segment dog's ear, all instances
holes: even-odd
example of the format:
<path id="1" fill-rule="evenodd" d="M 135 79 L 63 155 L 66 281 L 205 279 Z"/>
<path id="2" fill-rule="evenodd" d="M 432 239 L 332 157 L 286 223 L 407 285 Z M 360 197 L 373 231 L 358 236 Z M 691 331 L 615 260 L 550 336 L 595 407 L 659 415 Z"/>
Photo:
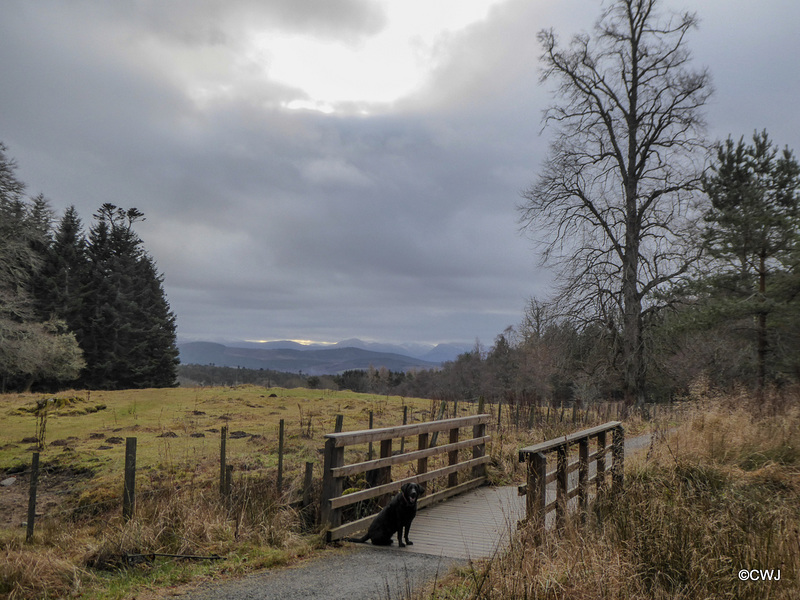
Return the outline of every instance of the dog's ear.
<path id="1" fill-rule="evenodd" d="M 411 483 L 406 483 L 401 486 L 401 491 L 405 496 L 406 494 L 407 497 L 410 486 L 415 485 Z"/>
<path id="2" fill-rule="evenodd" d="M 415 483 L 412 485 L 414 485 L 419 496 L 423 495 L 424 491 L 424 490 L 420 484 Z"/>

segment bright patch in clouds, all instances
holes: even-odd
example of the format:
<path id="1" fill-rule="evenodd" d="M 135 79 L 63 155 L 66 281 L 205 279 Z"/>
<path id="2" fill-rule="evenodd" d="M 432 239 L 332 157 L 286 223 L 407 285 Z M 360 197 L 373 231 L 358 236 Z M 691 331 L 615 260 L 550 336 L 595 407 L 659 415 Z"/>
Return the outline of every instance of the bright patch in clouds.
<path id="1" fill-rule="evenodd" d="M 437 56 L 450 35 L 486 18 L 490 9 L 505 0 L 381 0 L 387 15 L 387 26 L 377 34 L 357 42 L 320 39 L 305 35 L 267 32 L 253 37 L 252 54 L 268 61 L 267 71 L 270 79 L 278 83 L 302 90 L 308 97 L 287 102 L 287 108 L 308 109 L 331 113 L 337 103 L 390 103 L 411 93 L 423 84 L 437 63 Z"/>

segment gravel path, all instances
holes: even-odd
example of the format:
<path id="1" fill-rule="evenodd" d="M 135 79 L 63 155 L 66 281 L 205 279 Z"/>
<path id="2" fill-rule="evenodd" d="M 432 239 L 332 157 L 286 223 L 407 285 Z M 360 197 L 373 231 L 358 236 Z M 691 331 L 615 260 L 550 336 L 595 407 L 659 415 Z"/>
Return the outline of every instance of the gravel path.
<path id="1" fill-rule="evenodd" d="M 182 596 L 180 600 L 357 600 L 397 600 L 408 597 L 427 583 L 445 575 L 454 567 L 467 564 L 467 560 L 404 552 L 396 548 L 374 547 L 370 545 L 360 545 L 327 550 L 318 557 L 304 561 L 295 567 L 273 570 L 222 583 L 205 584 Z M 649 447 L 651 434 L 625 439 L 626 456 Z"/>
<path id="2" fill-rule="evenodd" d="M 302 563 L 296 567 L 267 572 L 220 584 L 209 584 L 180 597 L 184 600 L 297 600 L 303 599 L 354 600 L 392 600 L 404 598 L 428 582 L 445 575 L 455 566 L 467 563 L 463 560 L 402 552 L 397 549 L 364 546 L 342 548 Z"/>

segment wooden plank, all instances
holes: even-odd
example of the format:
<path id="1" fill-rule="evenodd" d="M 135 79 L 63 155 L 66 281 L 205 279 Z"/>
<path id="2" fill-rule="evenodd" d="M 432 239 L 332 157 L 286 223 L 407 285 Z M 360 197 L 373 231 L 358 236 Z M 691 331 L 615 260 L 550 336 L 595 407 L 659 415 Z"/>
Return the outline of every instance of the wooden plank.
<path id="1" fill-rule="evenodd" d="M 444 467 L 439 469 L 393 482 L 343 496 L 336 497 L 330 499 L 329 504 L 332 509 L 335 509 L 389 493 L 397 491 L 401 488 L 403 484 L 412 482 L 417 483 L 422 483 L 440 477 L 447 475 L 460 469 L 465 469 L 490 462 L 490 457 L 485 456 L 475 459 L 465 461 L 453 466 Z"/>
<path id="2" fill-rule="evenodd" d="M 325 438 L 333 440 L 336 447 L 386 440 L 389 439 L 439 431 L 449 430 L 455 427 L 467 427 L 487 423 L 489 419 L 488 414 L 479 415 L 434 421 L 418 424 L 360 431 L 326 434 Z"/>
<path id="3" fill-rule="evenodd" d="M 464 440 L 455 444 L 451 444 L 409 452 L 383 459 L 378 459 L 366 461 L 332 469 L 332 473 L 333 477 L 342 477 L 359 473 L 374 469 L 390 466 L 437 455 L 456 450 L 470 448 L 487 442 L 491 440 L 490 435 L 479 438 Z"/>
<path id="4" fill-rule="evenodd" d="M 421 510 L 412 525 L 410 537 L 414 544 L 403 549 L 391 548 L 391 552 L 407 552 L 474 560 L 489 558 L 504 550 L 517 526 L 517 522 L 525 516 L 525 502 L 517 497 L 515 486 L 491 487 L 484 486 L 443 503 Z"/>

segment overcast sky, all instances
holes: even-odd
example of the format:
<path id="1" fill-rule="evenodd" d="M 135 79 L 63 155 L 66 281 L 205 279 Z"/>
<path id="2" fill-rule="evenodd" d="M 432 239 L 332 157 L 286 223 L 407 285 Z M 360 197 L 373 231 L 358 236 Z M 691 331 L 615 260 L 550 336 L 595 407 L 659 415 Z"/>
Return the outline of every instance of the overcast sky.
<path id="1" fill-rule="evenodd" d="M 541 114 L 552 98 L 539 84 L 537 30 L 554 27 L 562 40 L 591 27 L 601 8 L 597 0 L 139 0 L 4 0 L 0 22 L 0 134 L 31 194 L 45 193 L 58 213 L 75 204 L 86 225 L 102 202 L 141 209 L 148 219 L 137 228 L 162 274 L 181 338 L 212 340 L 306 340 L 333 342 L 350 337 L 389 342 L 491 342 L 505 327 L 519 323 L 528 297 L 547 296 L 549 275 L 539 267 L 531 242 L 517 231 L 519 193 L 533 182 L 547 151 L 548 131 L 541 131 Z M 716 92 L 707 108 L 710 138 L 739 137 L 765 127 L 777 143 L 800 150 L 800 1 L 704 0 L 700 2 L 666 1 L 666 8 L 696 10 L 702 24 L 689 40 L 697 65 L 710 68 Z"/>

